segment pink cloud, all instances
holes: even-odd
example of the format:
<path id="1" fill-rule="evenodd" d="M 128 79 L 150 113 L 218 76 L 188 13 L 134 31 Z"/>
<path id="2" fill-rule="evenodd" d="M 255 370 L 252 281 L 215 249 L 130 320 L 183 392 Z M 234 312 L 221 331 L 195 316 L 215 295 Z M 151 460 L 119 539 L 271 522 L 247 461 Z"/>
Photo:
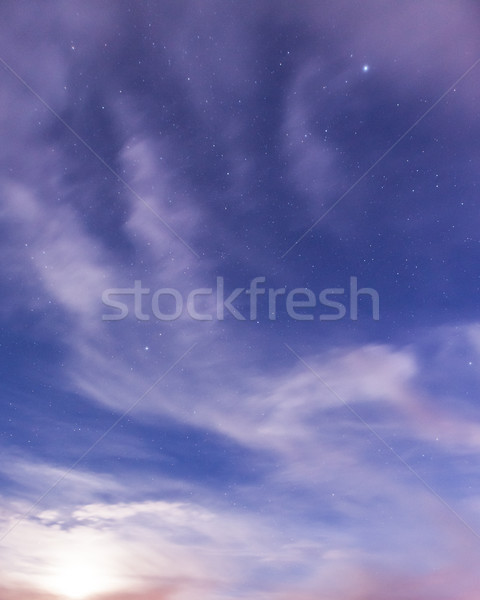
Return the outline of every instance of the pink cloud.
<path id="1" fill-rule="evenodd" d="M 293 590 L 269 596 L 278 600 L 345 600 L 404 600 L 478 600 L 478 583 L 473 576 L 466 576 L 466 570 L 461 566 L 457 565 L 437 569 L 425 574 L 416 575 L 394 572 L 386 572 L 374 569 L 347 572 L 329 589 L 319 587 L 307 590 Z"/>
<path id="2" fill-rule="evenodd" d="M 0 600 L 57 600 L 56 596 L 49 594 L 42 593 L 38 591 L 30 589 L 25 588 L 9 587 L 0 587 Z"/>

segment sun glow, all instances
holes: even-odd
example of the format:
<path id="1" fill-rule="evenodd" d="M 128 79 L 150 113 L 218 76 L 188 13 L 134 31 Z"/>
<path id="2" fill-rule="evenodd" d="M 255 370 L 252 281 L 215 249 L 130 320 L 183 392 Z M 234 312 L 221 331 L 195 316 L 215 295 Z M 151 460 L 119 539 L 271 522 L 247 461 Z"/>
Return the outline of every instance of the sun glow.
<path id="1" fill-rule="evenodd" d="M 82 600 L 105 593 L 111 593 L 121 590 L 125 581 L 120 571 L 118 550 L 112 542 L 108 543 L 97 534 L 80 529 L 71 539 L 72 544 L 58 548 L 55 556 L 51 556 L 51 567 L 48 575 L 44 579 L 44 588 L 63 599 L 74 600 Z"/>
<path id="2" fill-rule="evenodd" d="M 52 578 L 50 589 L 55 593 L 63 597 L 74 600 L 82 600 L 87 597 L 106 592 L 112 591 L 111 579 L 102 571 L 101 567 L 97 566 L 91 561 L 85 561 L 83 558 L 77 562 L 69 562 L 59 567 L 58 572 Z"/>

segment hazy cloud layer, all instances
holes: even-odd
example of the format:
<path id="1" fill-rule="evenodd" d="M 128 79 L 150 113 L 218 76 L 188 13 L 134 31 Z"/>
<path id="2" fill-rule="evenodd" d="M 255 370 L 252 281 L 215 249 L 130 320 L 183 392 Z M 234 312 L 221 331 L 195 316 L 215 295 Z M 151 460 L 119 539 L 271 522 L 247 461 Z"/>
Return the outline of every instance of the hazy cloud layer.
<path id="1" fill-rule="evenodd" d="M 0 176 L 2 334 L 1 523 L 3 527 L 0 600 L 57 600 L 61 598 L 109 600 L 182 600 L 252 598 L 260 600 L 472 599 L 477 595 L 480 524 L 478 395 L 480 350 L 477 205 L 478 69 L 473 69 L 338 206 L 282 258 L 291 246 L 480 56 L 478 6 L 466 0 L 426 2 L 305 2 L 80 3 L 34 5 L 10 2 L 2 5 L 0 155 L 4 168 Z M 365 297 L 357 321 L 293 321 L 281 307 L 275 320 L 269 318 L 266 295 L 260 296 L 258 317 L 250 319 L 246 295 L 235 303 L 246 319 L 194 321 L 185 314 L 170 322 L 155 319 L 150 299 L 157 288 L 175 288 L 185 300 L 193 288 L 214 289 L 222 276 L 227 295 L 261 275 L 266 288 L 347 288 L 350 275 L 379 292 L 382 318 L 373 322 Z M 151 291 L 143 297 L 144 318 L 135 318 L 131 298 L 127 319 L 107 322 L 101 294 L 108 288 L 131 288 L 136 280 Z M 202 310 L 216 316 L 216 291 L 202 303 Z"/>

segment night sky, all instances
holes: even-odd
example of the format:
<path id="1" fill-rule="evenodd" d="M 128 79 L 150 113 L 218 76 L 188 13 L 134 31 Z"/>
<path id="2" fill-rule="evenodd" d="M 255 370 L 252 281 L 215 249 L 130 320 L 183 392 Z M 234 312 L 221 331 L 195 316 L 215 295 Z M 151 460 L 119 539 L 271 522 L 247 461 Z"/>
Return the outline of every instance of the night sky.
<path id="1" fill-rule="evenodd" d="M 480 5 L 475 0 L 143 0 L 5 1 L 0 5 L 0 291 L 0 600 L 478 600 L 480 549 Z"/>

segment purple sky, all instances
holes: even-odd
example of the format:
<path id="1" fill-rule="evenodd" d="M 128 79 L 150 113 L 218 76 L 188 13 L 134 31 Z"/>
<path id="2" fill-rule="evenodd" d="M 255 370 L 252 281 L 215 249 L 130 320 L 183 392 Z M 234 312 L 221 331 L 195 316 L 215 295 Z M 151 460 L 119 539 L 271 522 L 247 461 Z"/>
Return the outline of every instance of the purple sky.
<path id="1" fill-rule="evenodd" d="M 479 187 L 480 7 L 468 0 L 382 1 L 111 1 L 33 2 L 6 0 L 0 8 L 1 258 L 0 375 L 0 600 L 473 600 L 478 597 L 480 548 L 480 288 Z M 237 288 L 247 289 L 260 276 L 257 314 L 250 319 L 251 297 L 243 291 L 232 303 L 245 320 L 217 313 L 219 277 L 226 297 Z M 133 288 L 136 280 L 146 290 L 135 310 L 132 294 L 125 298 L 126 318 L 101 301 L 107 291 Z M 350 278 L 374 291 L 359 298 L 358 319 L 351 320 Z M 343 319 L 331 319 L 335 308 L 318 300 L 323 289 L 346 309 Z M 195 310 L 212 318 L 191 319 L 186 297 L 198 289 Z M 180 317 L 166 321 L 156 314 L 172 314 L 178 296 L 184 301 Z M 275 320 L 269 312 L 269 289 L 278 290 Z M 373 318 L 374 293 L 379 295 L 380 319 Z M 287 306 L 294 299 L 305 301 L 295 314 Z"/>

